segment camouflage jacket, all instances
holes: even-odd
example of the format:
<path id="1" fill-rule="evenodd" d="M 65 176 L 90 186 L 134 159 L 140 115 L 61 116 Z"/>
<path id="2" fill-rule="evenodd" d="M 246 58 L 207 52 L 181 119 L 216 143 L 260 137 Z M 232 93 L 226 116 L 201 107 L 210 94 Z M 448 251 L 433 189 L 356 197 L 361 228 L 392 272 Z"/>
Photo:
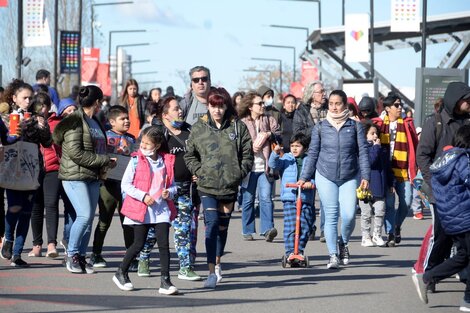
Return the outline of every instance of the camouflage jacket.
<path id="1" fill-rule="evenodd" d="M 194 124 L 187 143 L 187 151 L 184 157 L 187 166 L 191 173 L 198 177 L 197 185 L 199 190 L 208 194 L 218 196 L 234 194 L 238 193 L 238 188 L 242 180 L 251 170 L 253 163 L 253 157 L 251 137 L 244 123 L 233 117 L 231 117 L 224 121 L 220 129 L 217 128 L 209 117 L 205 115 Z"/>

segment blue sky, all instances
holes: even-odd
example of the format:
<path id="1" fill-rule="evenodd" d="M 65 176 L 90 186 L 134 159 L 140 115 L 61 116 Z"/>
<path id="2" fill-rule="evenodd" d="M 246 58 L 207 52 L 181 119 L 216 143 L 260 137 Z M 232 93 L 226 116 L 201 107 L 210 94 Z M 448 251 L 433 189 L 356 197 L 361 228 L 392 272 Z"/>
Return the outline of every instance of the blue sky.
<path id="1" fill-rule="evenodd" d="M 133 72 L 159 71 L 159 74 L 135 76 L 139 81 L 162 80 L 158 85 L 164 88 L 169 85 L 173 85 L 177 93 L 183 94 L 186 87 L 176 71 L 187 72 L 193 65 L 205 65 L 211 69 L 213 84 L 224 86 L 232 93 L 239 88 L 241 80 L 248 74 L 242 70 L 252 66 L 263 67 L 270 63 L 250 60 L 252 57 L 273 58 L 283 59 L 285 65 L 292 66 L 292 50 L 261 47 L 261 44 L 296 46 L 298 55 L 305 46 L 306 31 L 274 28 L 267 26 L 273 24 L 307 27 L 312 31 L 318 27 L 318 5 L 313 2 L 270 0 L 248 0 L 228 1 L 206 0 L 193 1 L 185 0 L 135 0 L 133 5 L 95 6 L 96 21 L 102 24 L 98 31 L 103 34 L 95 36 L 95 45 L 107 51 L 109 30 L 124 29 L 148 29 L 147 33 L 127 35 L 123 34 L 113 35 L 113 50 L 115 44 L 150 42 L 152 46 L 131 48 L 127 50 L 136 59 L 152 59 L 150 63 L 133 64 Z M 385 52 L 376 54 L 376 69 L 398 86 L 414 86 L 414 78 L 415 68 L 420 66 L 420 53 L 416 53 L 411 48 L 396 52 Z M 428 1 L 428 16 L 464 11 L 470 11 L 470 1 L 464 0 Z M 329 27 L 341 25 L 341 0 L 322 0 L 322 27 Z M 449 48 L 448 44 L 441 44 L 429 47 L 427 65 L 431 67 L 436 66 Z M 375 22 L 390 20 L 390 0 L 375 1 Z M 346 0 L 346 13 L 369 13 L 369 0 Z M 106 58 L 107 52 L 101 54 Z M 398 72 L 396 64 L 400 64 Z"/>

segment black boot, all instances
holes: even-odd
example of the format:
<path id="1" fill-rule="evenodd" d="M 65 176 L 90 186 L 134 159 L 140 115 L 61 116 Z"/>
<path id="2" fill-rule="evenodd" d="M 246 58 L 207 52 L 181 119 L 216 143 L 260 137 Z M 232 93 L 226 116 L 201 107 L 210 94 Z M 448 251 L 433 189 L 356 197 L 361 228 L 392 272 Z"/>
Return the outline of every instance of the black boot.
<path id="1" fill-rule="evenodd" d="M 172 283 L 169 276 L 165 275 L 162 275 L 161 278 L 161 285 L 159 289 L 159 294 L 173 295 L 178 293 L 178 290 Z"/>

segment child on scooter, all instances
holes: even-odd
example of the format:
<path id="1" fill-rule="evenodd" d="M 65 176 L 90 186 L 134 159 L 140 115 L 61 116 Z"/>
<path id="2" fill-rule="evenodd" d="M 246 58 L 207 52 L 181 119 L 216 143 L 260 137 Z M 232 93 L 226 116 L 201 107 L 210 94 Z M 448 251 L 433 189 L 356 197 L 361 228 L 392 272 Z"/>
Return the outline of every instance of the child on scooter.
<path id="1" fill-rule="evenodd" d="M 274 170 L 279 170 L 281 177 L 281 201 L 283 202 L 284 214 L 284 232 L 285 254 L 288 258 L 294 251 L 295 226 L 296 220 L 296 205 L 297 189 L 286 187 L 286 184 L 294 184 L 298 181 L 300 173 L 302 172 L 303 162 L 310 143 L 310 138 L 300 133 L 292 136 L 290 140 L 290 152 L 280 156 L 282 148 L 279 144 L 275 146 L 269 158 L 269 167 Z M 315 221 L 315 212 L 314 207 L 315 193 L 313 189 L 314 185 L 314 180 L 309 181 L 304 184 L 301 194 L 302 205 L 301 218 L 301 227 L 299 243 L 299 254 L 303 255 L 311 231 Z"/>

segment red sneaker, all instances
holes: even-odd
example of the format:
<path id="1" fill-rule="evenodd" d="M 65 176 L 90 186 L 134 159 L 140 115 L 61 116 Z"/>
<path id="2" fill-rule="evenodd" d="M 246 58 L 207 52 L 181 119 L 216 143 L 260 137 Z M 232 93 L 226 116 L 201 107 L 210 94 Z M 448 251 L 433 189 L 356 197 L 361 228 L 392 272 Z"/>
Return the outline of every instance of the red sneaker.
<path id="1" fill-rule="evenodd" d="M 424 217 L 422 213 L 420 212 L 416 213 L 415 213 L 413 217 L 414 219 L 418 220 L 422 220 Z"/>

